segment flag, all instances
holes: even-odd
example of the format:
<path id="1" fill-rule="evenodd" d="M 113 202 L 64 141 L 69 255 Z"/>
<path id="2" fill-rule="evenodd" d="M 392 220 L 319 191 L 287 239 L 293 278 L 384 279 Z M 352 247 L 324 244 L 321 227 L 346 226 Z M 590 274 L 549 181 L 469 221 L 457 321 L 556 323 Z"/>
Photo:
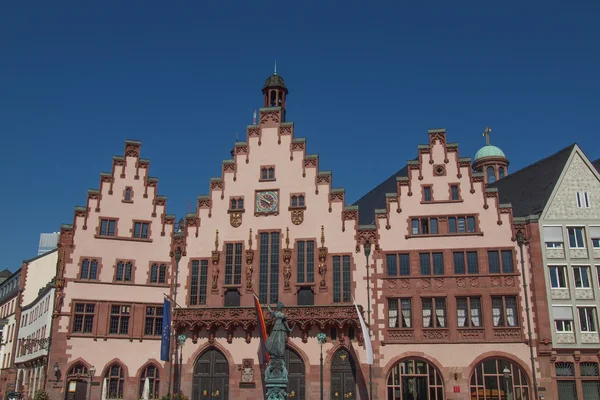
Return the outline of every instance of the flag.
<path id="1" fill-rule="evenodd" d="M 162 327 L 161 350 L 160 361 L 170 361 L 170 353 L 171 331 L 171 305 L 169 300 L 166 297 L 164 300 L 164 304 L 162 322 Z"/>
<path id="2" fill-rule="evenodd" d="M 367 362 L 369 365 L 373 365 L 373 353 L 371 339 L 369 332 L 361 313 L 359 309 L 355 299 L 354 298 L 354 303 L 359 319 L 364 340 L 365 349 L 367 354 Z"/>
<path id="3" fill-rule="evenodd" d="M 256 122 L 257 114 L 256 110 L 254 110 L 253 117 L 253 123 L 255 126 Z"/>
<path id="4" fill-rule="evenodd" d="M 258 326 L 261 338 L 261 354 L 264 354 L 265 360 L 267 364 L 270 360 L 270 357 L 265 347 L 264 348 L 267 338 L 267 334 L 265 322 L 264 317 L 258 296 L 253 292 L 254 298 L 254 303 L 256 311 L 257 317 L 257 326 Z"/>

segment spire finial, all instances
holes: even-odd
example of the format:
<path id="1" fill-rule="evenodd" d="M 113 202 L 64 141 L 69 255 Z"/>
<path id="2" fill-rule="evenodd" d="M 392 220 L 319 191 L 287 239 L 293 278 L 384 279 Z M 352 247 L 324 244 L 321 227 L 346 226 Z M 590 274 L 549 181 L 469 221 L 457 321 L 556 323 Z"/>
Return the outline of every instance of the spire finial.
<path id="1" fill-rule="evenodd" d="M 277 64 L 275 60 L 274 69 L 274 75 L 277 75 Z"/>
<path id="2" fill-rule="evenodd" d="M 483 136 L 484 136 L 486 141 L 486 145 L 491 145 L 490 140 L 490 133 L 493 131 L 487 125 L 484 132 L 482 135 Z"/>
<path id="3" fill-rule="evenodd" d="M 237 144 L 239 137 L 239 136 L 238 132 L 236 132 L 236 139 L 235 140 Z"/>

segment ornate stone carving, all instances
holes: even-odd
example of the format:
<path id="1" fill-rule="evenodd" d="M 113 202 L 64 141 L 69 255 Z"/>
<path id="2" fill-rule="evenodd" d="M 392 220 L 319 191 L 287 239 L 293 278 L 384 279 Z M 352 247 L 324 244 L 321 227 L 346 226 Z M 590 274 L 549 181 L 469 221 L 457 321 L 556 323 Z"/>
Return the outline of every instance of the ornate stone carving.
<path id="1" fill-rule="evenodd" d="M 429 278 L 422 278 L 420 281 L 421 287 L 426 289 L 431 288 L 431 279 Z"/>
<path id="2" fill-rule="evenodd" d="M 280 123 L 280 119 L 279 112 L 277 111 L 267 111 L 265 112 L 261 112 L 260 115 L 260 124 L 278 124 Z"/>
<path id="3" fill-rule="evenodd" d="M 291 269 L 290 264 L 292 251 L 289 247 L 289 228 L 286 228 L 286 232 L 285 241 L 286 246 L 283 250 L 283 258 L 284 266 L 283 270 L 284 284 L 284 292 L 291 292 L 290 277 L 291 279 Z"/>
<path id="4" fill-rule="evenodd" d="M 321 247 L 319 247 L 319 256 L 318 254 L 319 262 L 319 273 L 321 277 L 319 287 L 320 292 L 326 292 L 327 290 L 326 274 L 327 270 L 327 263 L 326 265 L 327 257 L 327 249 L 325 246 L 325 242 L 324 227 L 322 224 L 321 229 Z"/>
<path id="5" fill-rule="evenodd" d="M 247 266 L 246 273 L 246 292 L 250 293 L 253 292 L 252 286 L 253 266 L 254 251 L 252 249 L 252 229 L 250 229 L 249 232 L 248 249 L 245 251 L 246 255 L 246 262 Z"/>
<path id="6" fill-rule="evenodd" d="M 387 342 L 391 343 L 395 343 L 414 342 L 414 330 L 395 330 L 389 329 L 387 332 Z"/>
<path id="7" fill-rule="evenodd" d="M 242 213 L 240 212 L 231 212 L 230 215 L 230 223 L 232 227 L 237 228 L 242 225 Z"/>
<path id="8" fill-rule="evenodd" d="M 504 280 L 504 285 L 507 287 L 514 287 L 515 285 L 515 278 L 511 277 L 505 277 Z"/>
<path id="9" fill-rule="evenodd" d="M 220 259 L 220 253 L 218 250 L 218 230 L 216 230 L 215 249 L 212 253 L 212 262 L 213 266 L 212 281 L 211 291 L 214 295 L 218 293 L 218 284 L 219 270 L 218 266 Z"/>
<path id="10" fill-rule="evenodd" d="M 299 225 L 303 223 L 304 219 L 304 209 L 292 209 L 291 212 L 291 220 L 294 225 Z"/>
<path id="11" fill-rule="evenodd" d="M 492 277 L 491 280 L 491 286 L 494 287 L 499 287 L 500 285 L 500 277 Z"/>
<path id="12" fill-rule="evenodd" d="M 459 329 L 457 332 L 460 339 L 467 341 L 475 341 L 484 340 L 484 330 L 482 329 Z"/>
<path id="13" fill-rule="evenodd" d="M 139 157 L 139 155 L 140 145 L 136 143 L 126 143 L 125 152 L 125 156 L 130 157 Z"/>
<path id="14" fill-rule="evenodd" d="M 493 332 L 493 336 L 495 340 L 502 341 L 522 341 L 522 335 L 521 328 L 494 328 Z"/>
<path id="15" fill-rule="evenodd" d="M 446 175 L 446 170 L 445 165 L 434 165 L 433 169 L 435 177 L 436 176 L 442 176 Z"/>
<path id="16" fill-rule="evenodd" d="M 257 127 L 247 128 L 247 136 L 248 138 L 253 137 L 258 137 L 260 134 L 260 129 Z"/>
<path id="17" fill-rule="evenodd" d="M 442 278 L 435 278 L 434 281 L 434 287 L 437 289 L 442 288 L 444 285 L 444 279 Z"/>
<path id="18" fill-rule="evenodd" d="M 470 286 L 475 287 L 479 287 L 479 279 L 477 278 L 470 278 L 469 281 Z"/>
<path id="19" fill-rule="evenodd" d="M 211 190 L 223 190 L 224 188 L 224 183 L 221 178 L 217 178 L 211 181 Z"/>
<path id="20" fill-rule="evenodd" d="M 456 278 L 456 283 L 457 287 L 463 287 L 463 289 L 466 285 L 466 281 L 465 278 Z"/>
<path id="21" fill-rule="evenodd" d="M 250 383 L 254 382 L 253 365 L 253 360 L 251 359 L 243 359 L 242 362 L 242 367 L 241 382 L 244 383 Z"/>
<path id="22" fill-rule="evenodd" d="M 424 340 L 447 340 L 448 338 L 448 330 L 446 329 L 424 329 L 422 334 Z"/>

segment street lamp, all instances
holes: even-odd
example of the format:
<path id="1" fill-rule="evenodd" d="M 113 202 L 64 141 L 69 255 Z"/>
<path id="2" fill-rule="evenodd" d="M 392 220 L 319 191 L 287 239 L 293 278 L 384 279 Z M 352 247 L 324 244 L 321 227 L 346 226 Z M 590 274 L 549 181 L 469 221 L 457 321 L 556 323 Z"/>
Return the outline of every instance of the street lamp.
<path id="1" fill-rule="evenodd" d="M 175 308 L 176 306 L 178 281 L 179 265 L 182 256 L 182 252 L 180 247 L 176 247 L 175 251 L 171 252 L 171 257 L 174 257 L 176 265 L 175 270 L 175 276 L 173 296 L 173 301 Z M 176 357 L 177 351 L 177 341 L 175 340 L 176 336 L 176 332 L 172 329 L 172 342 L 175 341 L 175 346 L 171 355 L 169 362 L 168 394 L 171 398 L 171 388 L 173 376 L 173 358 Z"/>
<path id="2" fill-rule="evenodd" d="M 369 337 L 364 340 L 370 340 L 371 318 L 371 306 L 370 283 L 370 272 L 369 257 L 371 253 L 371 244 L 369 240 L 367 240 L 364 245 L 364 252 L 366 261 L 367 283 L 367 312 L 369 331 Z M 369 364 L 369 399 L 371 400 L 373 399 L 372 394 L 373 385 L 372 384 L 372 366 L 373 365 Z"/>
<path id="3" fill-rule="evenodd" d="M 59 365 L 56 361 L 54 365 L 53 364 L 53 369 L 56 380 L 57 383 L 59 380 L 58 375 L 59 377 Z"/>
<path id="4" fill-rule="evenodd" d="M 510 371 L 508 367 L 506 367 L 503 369 L 503 373 L 505 385 L 505 398 L 508 400 L 509 385 Z"/>
<path id="5" fill-rule="evenodd" d="M 527 275 L 525 272 L 525 266 L 523 246 L 529 243 L 525 237 L 523 230 L 519 229 L 517 233 L 516 238 L 520 251 L 521 265 L 525 302 L 525 306 L 528 331 L 528 342 L 530 353 L 530 360 L 533 373 L 532 375 L 535 399 L 539 398 L 537 382 L 534 352 L 532 338 L 531 322 L 527 279 Z"/>
<path id="6" fill-rule="evenodd" d="M 186 334 L 182 334 L 177 337 L 177 341 L 179 346 L 179 355 L 180 353 L 179 362 L 178 385 L 177 383 L 178 392 L 181 393 L 181 385 L 182 365 L 182 358 L 183 346 L 187 338 Z"/>
<path id="7" fill-rule="evenodd" d="M 323 346 L 327 339 L 326 334 L 321 332 L 316 335 L 317 339 L 320 345 L 321 350 L 320 359 L 320 399 L 322 400 L 324 399 L 323 382 L 323 365 L 324 367 L 323 358 Z"/>
<path id="8" fill-rule="evenodd" d="M 90 400 L 91 400 L 91 393 L 93 378 L 95 375 L 95 373 L 96 371 L 94 366 L 91 366 L 88 372 L 89 381 L 88 394 L 87 399 Z"/>

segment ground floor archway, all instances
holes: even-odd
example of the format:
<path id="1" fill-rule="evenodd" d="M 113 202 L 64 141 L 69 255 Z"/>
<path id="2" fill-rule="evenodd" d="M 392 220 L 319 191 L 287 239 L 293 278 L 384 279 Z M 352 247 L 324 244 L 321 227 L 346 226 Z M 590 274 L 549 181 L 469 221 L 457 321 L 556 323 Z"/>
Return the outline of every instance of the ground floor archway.
<path id="1" fill-rule="evenodd" d="M 356 383 L 356 366 L 353 358 L 347 350 L 342 348 L 336 351 L 331 360 L 331 366 L 330 370 L 331 376 L 331 400 L 354 399 L 358 399 Z"/>
<path id="2" fill-rule="evenodd" d="M 413 358 L 408 358 L 400 361 L 393 366 L 389 372 L 387 380 L 387 400 L 445 400 L 443 382 L 441 374 L 436 367 L 423 359 Z"/>
<path id="3" fill-rule="evenodd" d="M 517 363 L 504 358 L 489 358 L 484 360 L 475 367 L 470 379 L 470 395 L 472 400 L 531 400 L 531 395 L 527 375 Z"/>
<path id="4" fill-rule="evenodd" d="M 229 365 L 225 355 L 215 348 L 210 348 L 199 356 L 194 366 L 193 374 L 192 395 L 192 400 L 229 400 Z"/>
<path id="5" fill-rule="evenodd" d="M 300 400 L 306 400 L 306 387 L 305 364 L 299 354 L 292 349 L 286 347 L 285 357 L 285 361 L 288 372 L 288 386 L 287 390 L 288 394 L 288 398 Z"/>

